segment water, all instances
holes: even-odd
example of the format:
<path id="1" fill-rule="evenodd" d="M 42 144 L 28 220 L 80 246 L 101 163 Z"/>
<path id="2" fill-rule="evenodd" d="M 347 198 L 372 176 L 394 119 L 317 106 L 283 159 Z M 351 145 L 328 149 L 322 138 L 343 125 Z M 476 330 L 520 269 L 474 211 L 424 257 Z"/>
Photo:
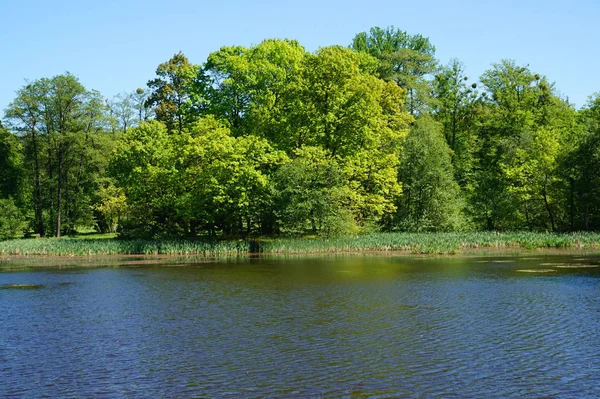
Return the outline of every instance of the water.
<path id="1" fill-rule="evenodd" d="M 600 257 L 594 255 L 550 256 L 536 257 L 396 257 L 366 256 L 305 259 L 257 259 L 234 262 L 154 264 L 87 268 L 47 266 L 43 268 L 9 270 L 0 262 L 0 286 L 11 284 L 41 284 L 37 289 L 0 289 L 0 397 L 7 398 L 313 398 L 476 398 L 511 397 L 596 398 L 600 396 L 600 272 Z"/>

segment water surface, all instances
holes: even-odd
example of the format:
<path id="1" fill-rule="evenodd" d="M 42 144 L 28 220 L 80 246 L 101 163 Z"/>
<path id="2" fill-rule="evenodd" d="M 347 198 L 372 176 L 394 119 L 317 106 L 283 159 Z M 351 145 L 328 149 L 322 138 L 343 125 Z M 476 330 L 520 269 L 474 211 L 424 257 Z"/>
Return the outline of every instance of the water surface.
<path id="1" fill-rule="evenodd" d="M 519 397 L 600 398 L 600 257 L 594 254 L 541 256 L 535 253 L 524 256 L 466 257 L 355 256 L 349 257 L 252 259 L 206 263 L 129 263 L 95 268 L 58 268 L 60 261 L 39 269 L 10 269 L 11 263 L 0 263 L 0 288 L 15 284 L 41 285 L 35 289 L 0 289 L 0 396 L 7 398 L 78 398 L 83 397 L 172 398 L 313 398 L 446 398 Z"/>

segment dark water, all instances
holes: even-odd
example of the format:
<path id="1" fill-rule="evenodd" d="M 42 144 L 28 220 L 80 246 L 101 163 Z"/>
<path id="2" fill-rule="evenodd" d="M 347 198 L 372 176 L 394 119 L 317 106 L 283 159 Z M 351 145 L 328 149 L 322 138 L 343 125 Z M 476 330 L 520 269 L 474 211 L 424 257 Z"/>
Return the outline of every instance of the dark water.
<path id="1" fill-rule="evenodd" d="M 0 273 L 0 286 L 11 284 L 41 284 L 37 289 L 0 289 L 0 397 L 5 398 L 311 398 L 522 398 L 600 398 L 600 267 L 600 257 L 592 255 L 529 257 L 441 258 L 364 256 L 312 259 L 247 260 L 234 263 L 203 263 L 173 266 L 148 264 L 134 268 L 130 267 L 6 270 Z"/>

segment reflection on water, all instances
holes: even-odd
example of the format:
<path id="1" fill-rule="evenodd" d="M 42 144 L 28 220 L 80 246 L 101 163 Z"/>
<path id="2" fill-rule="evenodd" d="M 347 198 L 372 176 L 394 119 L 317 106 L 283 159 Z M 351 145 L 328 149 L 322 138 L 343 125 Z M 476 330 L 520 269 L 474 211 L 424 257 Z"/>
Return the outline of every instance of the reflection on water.
<path id="1" fill-rule="evenodd" d="M 308 397 L 389 398 L 600 397 L 600 339 L 600 258 L 596 256 L 539 256 L 526 258 L 510 257 L 497 258 L 353 257 L 302 259 L 255 259 L 230 263 L 188 263 L 184 268 L 150 263 L 129 267 L 16 270 L 0 272 L 0 285 L 35 284 L 42 287 L 34 290 L 0 289 L 0 392 L 2 397 L 64 397 L 164 397 L 277 398 Z"/>

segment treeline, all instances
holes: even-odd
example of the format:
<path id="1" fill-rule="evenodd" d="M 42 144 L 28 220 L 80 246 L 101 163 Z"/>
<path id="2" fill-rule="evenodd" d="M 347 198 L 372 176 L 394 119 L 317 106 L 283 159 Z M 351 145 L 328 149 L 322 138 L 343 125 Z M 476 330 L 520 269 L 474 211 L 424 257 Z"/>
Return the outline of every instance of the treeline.
<path id="1" fill-rule="evenodd" d="M 147 89 L 122 94 L 109 101 L 68 74 L 36 80 L 21 88 L 5 112 L 0 131 L 0 239 L 24 232 L 41 236 L 73 234 L 85 227 L 137 237 L 194 236 L 234 236 L 311 233 L 333 235 L 385 230 L 398 231 L 531 230 L 544 231 L 599 230 L 600 222 L 600 96 L 593 95 L 586 106 L 576 111 L 546 77 L 506 59 L 494 65 L 476 81 L 467 77 L 464 66 L 456 60 L 442 66 L 435 57 L 435 48 L 427 38 L 390 27 L 357 34 L 349 47 L 331 46 L 310 53 L 294 40 L 267 40 L 253 47 L 221 47 L 201 65 L 192 64 L 181 52 L 159 66 Z"/>

